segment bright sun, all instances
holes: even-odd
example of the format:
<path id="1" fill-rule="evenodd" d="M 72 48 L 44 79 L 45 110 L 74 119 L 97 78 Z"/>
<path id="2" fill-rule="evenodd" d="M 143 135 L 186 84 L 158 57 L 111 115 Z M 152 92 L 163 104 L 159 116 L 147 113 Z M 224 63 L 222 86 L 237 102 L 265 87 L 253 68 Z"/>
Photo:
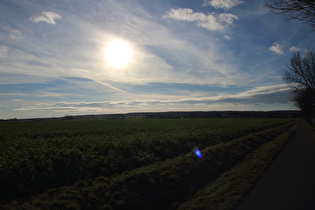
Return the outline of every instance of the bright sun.
<path id="1" fill-rule="evenodd" d="M 128 45 L 128 44 L 123 41 L 119 40 L 117 40 L 109 43 L 105 50 L 106 61 L 108 62 L 109 66 L 113 67 L 114 68 L 123 68 L 132 58 L 132 54 L 131 49 Z"/>

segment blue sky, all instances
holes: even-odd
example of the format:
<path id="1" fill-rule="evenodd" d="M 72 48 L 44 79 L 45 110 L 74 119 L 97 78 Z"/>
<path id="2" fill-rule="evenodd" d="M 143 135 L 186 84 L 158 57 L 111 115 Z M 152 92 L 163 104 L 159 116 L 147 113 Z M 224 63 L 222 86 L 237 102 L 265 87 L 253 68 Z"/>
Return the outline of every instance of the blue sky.
<path id="1" fill-rule="evenodd" d="M 272 14 L 264 5 L 264 1 L 248 0 L 95 0 L 88 1 L 80 0 L 58 0 L 54 1 L 42 0 L 12 0 L 0 2 L 0 119 L 15 118 L 54 117 L 69 115 L 170 111 L 255 110 L 282 110 L 295 109 L 290 102 L 290 92 L 281 77 L 293 52 L 314 48 L 315 38 L 313 28 L 298 21 L 286 21 L 284 16 Z M 107 46 L 115 40 L 119 40 L 125 43 L 131 52 L 131 60 L 122 67 L 116 68 L 110 65 L 104 53 Z"/>

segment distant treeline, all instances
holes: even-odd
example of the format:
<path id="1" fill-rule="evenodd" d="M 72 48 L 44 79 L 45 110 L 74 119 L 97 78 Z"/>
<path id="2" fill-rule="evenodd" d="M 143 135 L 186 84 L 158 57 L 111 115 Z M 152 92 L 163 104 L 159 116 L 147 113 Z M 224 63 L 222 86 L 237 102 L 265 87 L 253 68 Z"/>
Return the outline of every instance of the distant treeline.
<path id="1" fill-rule="evenodd" d="M 87 115 L 67 116 L 61 117 L 43 118 L 21 119 L 14 118 L 12 119 L 8 119 L 9 121 L 26 120 L 52 120 L 61 119 L 65 120 L 80 119 L 180 119 L 203 118 L 299 118 L 303 117 L 301 111 L 297 110 L 286 110 L 282 111 L 201 111 L 183 112 L 185 111 L 179 112 L 142 112 L 136 113 L 114 114 Z"/>

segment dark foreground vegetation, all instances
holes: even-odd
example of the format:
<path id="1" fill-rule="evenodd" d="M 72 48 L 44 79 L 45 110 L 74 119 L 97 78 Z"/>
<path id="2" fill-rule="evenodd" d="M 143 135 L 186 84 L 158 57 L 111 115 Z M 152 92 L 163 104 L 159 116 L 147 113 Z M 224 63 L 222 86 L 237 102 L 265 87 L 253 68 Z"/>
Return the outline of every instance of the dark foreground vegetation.
<path id="1" fill-rule="evenodd" d="M 143 209 L 152 209 L 175 208 L 199 190 L 206 184 L 234 166 L 252 151 L 285 132 L 297 122 L 291 119 L 214 119 L 152 120 L 145 119 L 141 120 L 71 120 L 0 122 L 1 129 L 0 134 L 0 179 L 2 208 L 81 208 L 128 209 L 132 208 Z M 200 159 L 192 153 L 194 147 L 200 147 L 204 158 Z"/>

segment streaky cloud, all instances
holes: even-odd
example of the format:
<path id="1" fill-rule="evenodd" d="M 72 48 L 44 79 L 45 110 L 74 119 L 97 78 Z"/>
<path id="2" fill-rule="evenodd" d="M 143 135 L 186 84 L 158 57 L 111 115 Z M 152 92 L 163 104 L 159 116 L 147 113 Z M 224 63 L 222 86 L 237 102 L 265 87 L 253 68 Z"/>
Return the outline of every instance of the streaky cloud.
<path id="1" fill-rule="evenodd" d="M 46 103 L 38 104 L 26 105 L 22 108 L 15 109 L 16 111 L 21 110 L 27 111 L 30 110 L 72 110 L 83 107 L 86 108 L 118 109 L 133 108 L 164 106 L 168 107 L 175 104 L 178 105 L 185 104 L 187 105 L 222 104 L 230 103 L 247 105 L 254 104 L 285 104 L 289 102 L 290 88 L 283 84 L 279 84 L 281 85 L 263 86 L 254 88 L 250 90 L 234 94 L 224 93 L 219 94 L 215 96 L 203 97 L 188 97 L 177 99 L 135 99 L 129 100 L 107 101 L 68 102 Z"/>
<path id="2" fill-rule="evenodd" d="M 88 78 L 91 79 L 93 81 L 105 86 L 106 86 L 112 89 L 123 93 L 127 93 L 128 92 L 119 89 L 107 83 L 102 82 L 92 78 Z"/>

